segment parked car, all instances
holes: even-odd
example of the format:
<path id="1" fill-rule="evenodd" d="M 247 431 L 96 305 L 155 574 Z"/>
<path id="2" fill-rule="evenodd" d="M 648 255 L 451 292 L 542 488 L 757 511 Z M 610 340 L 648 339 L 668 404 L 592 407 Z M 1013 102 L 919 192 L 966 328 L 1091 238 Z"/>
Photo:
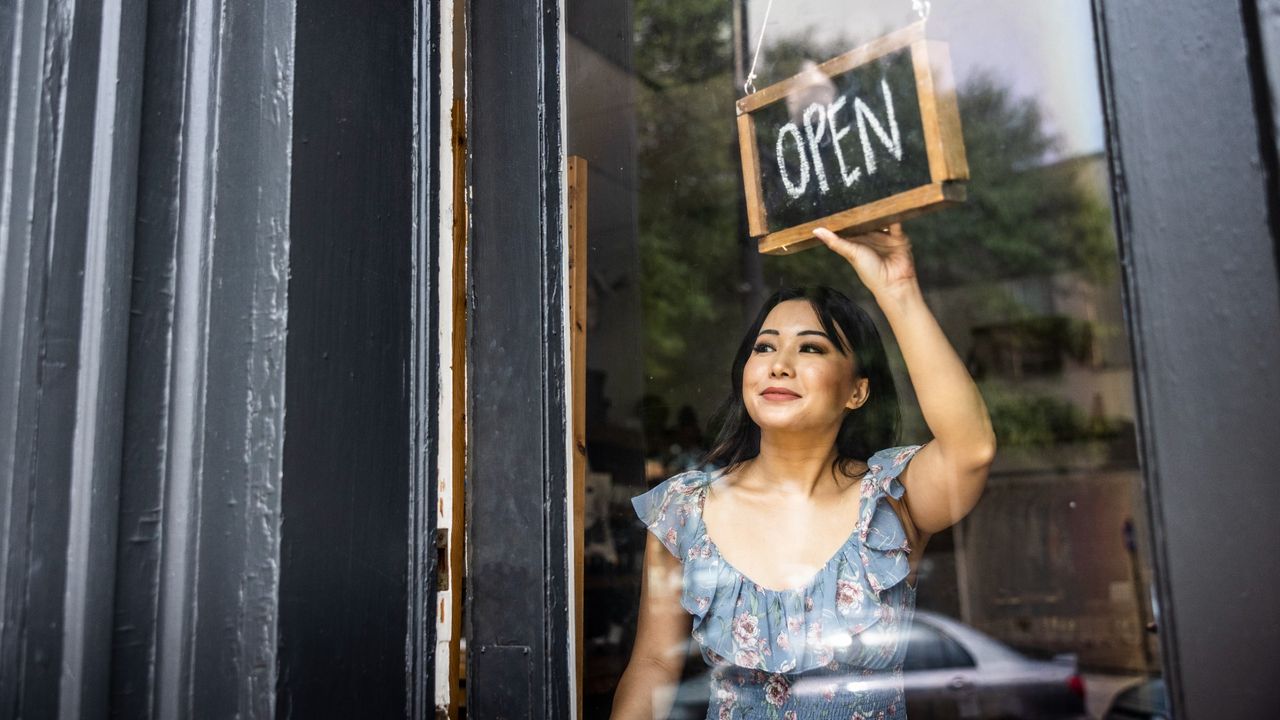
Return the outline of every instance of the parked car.
<path id="1" fill-rule="evenodd" d="M 1119 692 L 1111 702 L 1102 720 L 1168 720 L 1171 716 L 1165 684 L 1163 678 L 1152 678 L 1135 684 Z"/>
<path id="2" fill-rule="evenodd" d="M 1063 655 L 1048 661 L 1033 659 L 968 626 L 934 612 L 918 611 L 909 631 L 903 678 L 908 720 L 1013 720 L 1017 719 L 1074 720 L 1086 719 L 1085 690 L 1074 655 Z M 671 719 L 703 720 L 709 701 L 709 678 L 706 670 L 684 680 L 677 689 Z M 866 684 L 866 678 L 857 677 L 856 682 Z M 793 687 L 800 692 L 802 679 Z"/>

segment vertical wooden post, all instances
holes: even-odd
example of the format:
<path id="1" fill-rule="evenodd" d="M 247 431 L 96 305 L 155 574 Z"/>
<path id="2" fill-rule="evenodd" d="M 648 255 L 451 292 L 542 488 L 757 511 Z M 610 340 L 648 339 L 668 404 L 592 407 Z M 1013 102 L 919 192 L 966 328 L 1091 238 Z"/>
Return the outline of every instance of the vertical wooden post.
<path id="1" fill-rule="evenodd" d="M 572 487 L 574 610 L 575 701 L 577 705 L 577 717 L 582 718 L 583 714 L 584 574 L 585 476 L 587 467 L 585 428 L 586 359 L 588 222 L 588 164 L 585 158 L 570 155 L 567 161 L 566 185 L 568 201 L 567 226 L 569 266 L 569 311 L 571 323 L 570 360 L 572 390 Z"/>
<path id="2" fill-rule="evenodd" d="M 458 718 L 466 697 L 463 685 L 467 663 L 461 654 L 460 642 L 463 631 L 463 578 L 465 562 L 465 488 L 468 426 L 467 415 L 467 243 L 468 211 L 466 190 L 467 132 L 465 101 L 455 98 L 452 109 L 451 126 L 453 149 L 452 183 L 455 208 L 453 217 L 452 350 L 453 443 L 452 524 L 447 574 L 452 612 L 452 631 L 448 648 L 449 718 Z"/>

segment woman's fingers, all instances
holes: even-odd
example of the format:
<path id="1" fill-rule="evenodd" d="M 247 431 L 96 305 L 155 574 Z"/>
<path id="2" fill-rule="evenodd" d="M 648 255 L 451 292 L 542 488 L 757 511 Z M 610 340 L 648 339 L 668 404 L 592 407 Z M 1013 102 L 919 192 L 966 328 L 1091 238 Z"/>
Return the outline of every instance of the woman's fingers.
<path id="1" fill-rule="evenodd" d="M 814 230 L 813 234 L 820 240 L 830 249 L 845 258 L 851 260 L 857 247 L 850 241 L 840 237 L 828 229 L 819 227 Z"/>
<path id="2" fill-rule="evenodd" d="M 813 234 L 829 246 L 833 243 L 839 242 L 840 238 L 835 233 L 825 228 L 819 227 L 814 230 Z"/>
<path id="3" fill-rule="evenodd" d="M 831 250 L 847 261 L 864 283 L 868 283 L 868 278 L 873 276 L 877 252 L 855 238 L 850 239 L 841 237 L 826 228 L 817 228 L 812 233 Z"/>
<path id="4" fill-rule="evenodd" d="M 826 228 L 816 228 L 812 233 L 821 240 L 830 248 L 845 256 L 859 245 L 867 246 L 881 254 L 890 253 L 900 248 L 910 247 L 910 242 L 899 224 L 895 223 L 889 227 L 881 230 L 875 230 L 847 237 L 838 235 Z"/>
<path id="5" fill-rule="evenodd" d="M 854 236 L 849 239 L 883 250 L 889 250 L 909 244 L 909 240 L 903 232 L 900 224 L 895 223 L 887 228 L 875 230 Z"/>
<path id="6" fill-rule="evenodd" d="M 826 228 L 815 228 L 813 234 L 818 238 L 830 249 L 853 263 L 858 255 L 871 249 L 873 255 L 877 255 L 880 248 L 884 247 L 884 242 L 889 236 L 879 231 L 848 237 L 840 236 Z"/>

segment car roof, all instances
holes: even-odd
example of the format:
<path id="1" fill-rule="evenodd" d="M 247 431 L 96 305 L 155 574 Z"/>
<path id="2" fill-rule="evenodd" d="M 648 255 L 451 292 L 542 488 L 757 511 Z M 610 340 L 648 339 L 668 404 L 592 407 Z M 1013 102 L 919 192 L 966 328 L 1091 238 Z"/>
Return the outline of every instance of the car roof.
<path id="1" fill-rule="evenodd" d="M 1024 663 L 1031 660 L 1026 656 L 978 630 L 949 617 L 931 611 L 917 610 L 915 614 L 916 620 L 933 627 L 954 639 L 970 653 L 978 664 L 989 664 L 1005 662 L 1015 662 Z"/>

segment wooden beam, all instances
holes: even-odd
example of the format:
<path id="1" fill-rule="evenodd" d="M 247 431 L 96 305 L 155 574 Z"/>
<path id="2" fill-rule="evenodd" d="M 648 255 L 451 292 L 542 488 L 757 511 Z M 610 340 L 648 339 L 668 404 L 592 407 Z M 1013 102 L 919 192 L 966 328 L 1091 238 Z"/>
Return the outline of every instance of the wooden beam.
<path id="1" fill-rule="evenodd" d="M 758 145 L 756 141 L 754 119 L 746 113 L 739 115 L 737 120 L 749 233 L 753 236 L 759 236 L 768 233 L 767 219 L 764 206 L 763 191 L 760 179 Z"/>
<path id="2" fill-rule="evenodd" d="M 573 568 L 574 576 L 574 656 L 576 681 L 574 690 L 579 718 L 583 717 L 584 629 L 584 580 L 585 477 L 587 468 L 585 428 L 588 229 L 588 163 L 584 157 L 570 156 L 567 162 L 566 190 L 568 198 L 567 224 L 569 267 L 569 311 L 571 322 L 570 354 L 572 411 L 571 428 L 573 442 L 572 467 Z"/>
<path id="3" fill-rule="evenodd" d="M 933 183 L 904 192 L 867 205 L 857 207 L 814 221 L 783 230 L 766 236 L 759 240 L 759 252 L 766 254 L 790 254 L 821 244 L 811 233 L 820 226 L 835 230 L 842 236 L 851 236 L 906 220 L 937 208 L 962 202 L 966 199 L 966 189 L 962 184 L 942 183 Z"/>
<path id="4" fill-rule="evenodd" d="M 913 65 L 932 181 L 936 183 L 968 179 L 969 175 L 954 81 L 951 70 L 948 45 L 935 41 L 919 40 L 911 45 Z"/>
<path id="5" fill-rule="evenodd" d="M 447 573 L 452 630 L 448 646 L 449 700 L 449 718 L 458 718 L 466 696 L 464 685 L 466 664 L 460 646 L 463 630 L 463 583 L 465 560 L 465 488 L 468 423 L 466 412 L 467 402 L 467 244 L 468 208 L 466 198 L 466 171 L 467 149 L 465 103 L 462 99 L 454 99 L 451 120 L 453 154 L 452 176 L 454 209 L 452 235 L 454 263 L 452 277 L 452 421 L 453 425 L 451 538 Z"/>

